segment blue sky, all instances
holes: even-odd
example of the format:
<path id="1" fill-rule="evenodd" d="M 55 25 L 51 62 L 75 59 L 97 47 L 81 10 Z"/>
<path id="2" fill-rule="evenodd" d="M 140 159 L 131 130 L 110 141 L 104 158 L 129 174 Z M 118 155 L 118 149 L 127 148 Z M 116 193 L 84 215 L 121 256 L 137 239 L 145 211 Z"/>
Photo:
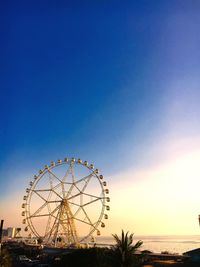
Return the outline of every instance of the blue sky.
<path id="1" fill-rule="evenodd" d="M 2 40 L 0 44 L 1 58 L 0 64 L 1 76 L 1 93 L 0 168 L 1 198 L 7 197 L 11 192 L 12 185 L 24 187 L 27 177 L 32 177 L 38 169 L 53 160 L 67 156 L 76 156 L 93 162 L 109 176 L 108 180 L 112 184 L 112 176 L 132 168 L 143 169 L 150 165 L 155 165 L 166 157 L 173 158 L 174 150 L 169 148 L 178 140 L 195 140 L 199 135 L 199 124 L 200 110 L 199 106 L 200 92 L 199 85 L 200 75 L 200 6 L 199 1 L 105 1 L 57 1 L 28 1 L 13 3 L 4 1 L 0 11 Z M 191 144 L 187 141 L 183 141 L 180 146 L 180 150 Z"/>

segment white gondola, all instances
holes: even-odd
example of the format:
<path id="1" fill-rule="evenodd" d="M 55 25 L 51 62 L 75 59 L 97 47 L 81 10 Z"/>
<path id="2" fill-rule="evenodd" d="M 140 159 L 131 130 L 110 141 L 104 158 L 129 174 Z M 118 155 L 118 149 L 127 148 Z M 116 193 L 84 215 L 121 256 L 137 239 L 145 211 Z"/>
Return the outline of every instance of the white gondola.
<path id="1" fill-rule="evenodd" d="M 104 180 L 103 185 L 104 186 L 108 185 L 107 184 Z"/>
<path id="2" fill-rule="evenodd" d="M 31 180 L 29 184 L 30 184 L 31 187 L 33 184 L 33 182 Z"/>
<path id="3" fill-rule="evenodd" d="M 62 163 L 62 160 L 60 159 L 58 159 L 57 163 L 60 164 Z"/>
<path id="4" fill-rule="evenodd" d="M 23 200 L 27 200 L 27 196 L 25 196 L 24 195 Z"/>
<path id="5" fill-rule="evenodd" d="M 22 222 L 22 224 L 26 224 L 26 219 L 23 219 Z"/>
<path id="6" fill-rule="evenodd" d="M 103 227 L 104 229 L 105 225 L 102 221 L 101 226 L 102 227 Z"/>
<path id="7" fill-rule="evenodd" d="M 91 242 L 94 243 L 96 241 L 94 236 L 91 236 Z"/>
<path id="8" fill-rule="evenodd" d="M 55 162 L 53 161 L 52 160 L 50 165 L 53 166 L 51 167 L 55 166 Z"/>
<path id="9" fill-rule="evenodd" d="M 105 189 L 105 193 L 108 194 L 109 194 L 109 189 Z"/>
<path id="10" fill-rule="evenodd" d="M 109 202 L 110 202 L 110 198 L 108 197 L 106 197 L 106 201 Z"/>
<path id="11" fill-rule="evenodd" d="M 94 165 L 92 164 L 90 164 L 90 169 L 94 169 Z"/>
<path id="12" fill-rule="evenodd" d="M 102 179 L 104 178 L 103 175 L 99 175 L 99 178 Z"/>
<path id="13" fill-rule="evenodd" d="M 99 170 L 97 169 L 94 171 L 97 175 L 99 172 Z"/>
<path id="14" fill-rule="evenodd" d="M 24 202 L 22 205 L 22 208 L 25 208 L 26 204 Z"/>
<path id="15" fill-rule="evenodd" d="M 30 191 L 30 189 L 28 188 L 26 188 L 26 192 L 29 193 Z"/>
<path id="16" fill-rule="evenodd" d="M 70 159 L 66 158 L 65 157 L 64 162 L 68 162 L 68 160 Z"/>
<path id="17" fill-rule="evenodd" d="M 71 162 L 75 163 L 76 161 L 77 160 L 73 157 L 71 160 Z"/>
<path id="18" fill-rule="evenodd" d="M 88 166 L 88 162 L 86 161 L 84 161 L 84 165 L 87 166 Z"/>
<path id="19" fill-rule="evenodd" d="M 101 234 L 101 233 L 98 229 L 97 231 L 97 236 L 100 236 Z"/>
<path id="20" fill-rule="evenodd" d="M 107 219 L 108 219 L 108 215 L 106 214 L 104 214 L 104 218 Z"/>
<path id="21" fill-rule="evenodd" d="M 106 206 L 106 210 L 109 211 L 110 210 L 110 206 Z"/>
<path id="22" fill-rule="evenodd" d="M 80 164 L 82 163 L 82 160 L 79 158 L 77 162 Z"/>
<path id="23" fill-rule="evenodd" d="M 25 211 L 22 211 L 22 216 L 25 216 Z"/>

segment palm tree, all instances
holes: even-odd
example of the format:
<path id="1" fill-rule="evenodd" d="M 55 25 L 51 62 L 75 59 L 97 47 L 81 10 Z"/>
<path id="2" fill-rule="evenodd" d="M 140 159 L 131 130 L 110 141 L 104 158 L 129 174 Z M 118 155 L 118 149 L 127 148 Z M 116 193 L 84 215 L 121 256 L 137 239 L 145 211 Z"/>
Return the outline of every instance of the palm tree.
<path id="1" fill-rule="evenodd" d="M 121 267 L 126 267 L 137 266 L 137 259 L 135 255 L 134 254 L 136 251 L 143 243 L 141 240 L 139 241 L 134 245 L 132 245 L 133 241 L 133 233 L 129 234 L 129 232 L 124 233 L 123 229 L 120 237 L 116 234 L 113 235 L 114 238 L 116 242 L 116 244 L 113 248 L 114 254 L 117 261 L 115 264 Z"/>

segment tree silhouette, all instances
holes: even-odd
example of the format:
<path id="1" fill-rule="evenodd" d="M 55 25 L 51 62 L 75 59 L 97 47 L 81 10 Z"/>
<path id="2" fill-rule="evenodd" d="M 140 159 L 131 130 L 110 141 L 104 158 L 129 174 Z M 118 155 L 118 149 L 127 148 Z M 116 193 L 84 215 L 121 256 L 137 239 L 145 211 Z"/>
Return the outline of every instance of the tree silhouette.
<path id="1" fill-rule="evenodd" d="M 112 235 L 114 238 L 116 242 L 116 244 L 113 248 L 114 255 L 115 259 L 116 263 L 115 261 L 116 266 L 124 267 L 128 267 L 137 266 L 139 263 L 138 257 L 136 257 L 135 253 L 137 250 L 143 243 L 140 239 L 135 245 L 131 244 L 133 243 L 133 233 L 129 234 L 129 232 L 124 233 L 123 229 L 120 237 L 116 234 Z"/>

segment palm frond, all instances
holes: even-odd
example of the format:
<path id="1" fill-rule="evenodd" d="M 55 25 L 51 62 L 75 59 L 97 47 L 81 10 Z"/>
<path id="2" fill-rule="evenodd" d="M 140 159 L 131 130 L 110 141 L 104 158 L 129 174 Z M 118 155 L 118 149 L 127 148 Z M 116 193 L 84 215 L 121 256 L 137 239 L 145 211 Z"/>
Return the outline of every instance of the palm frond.
<path id="1" fill-rule="evenodd" d="M 114 252 L 115 252 L 117 257 L 121 263 L 120 267 L 121 266 L 129 266 L 129 262 L 130 264 L 133 260 L 135 251 L 144 243 L 141 240 L 139 241 L 135 244 L 133 244 L 133 233 L 129 234 L 129 232 L 127 232 L 125 233 L 123 229 L 120 236 L 119 236 L 116 234 L 111 235 L 113 236 L 116 242 L 115 246 L 113 248 Z"/>

